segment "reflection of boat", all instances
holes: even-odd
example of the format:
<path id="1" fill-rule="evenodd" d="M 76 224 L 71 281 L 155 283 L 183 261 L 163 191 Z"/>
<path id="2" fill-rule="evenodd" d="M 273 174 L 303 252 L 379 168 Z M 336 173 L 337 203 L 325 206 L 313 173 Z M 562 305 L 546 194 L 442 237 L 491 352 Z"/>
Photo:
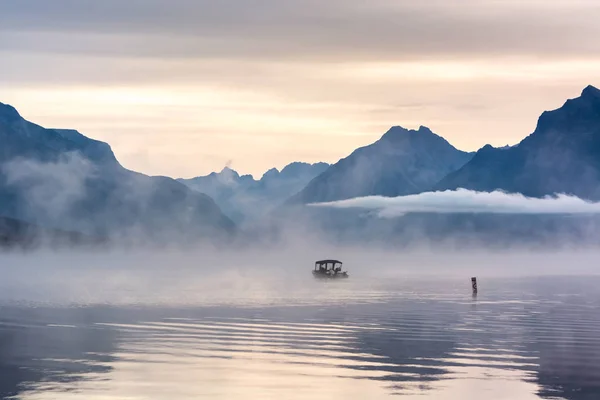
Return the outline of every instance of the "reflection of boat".
<path id="1" fill-rule="evenodd" d="M 342 262 L 337 260 L 320 260 L 315 263 L 315 268 L 312 272 L 315 278 L 327 279 L 331 279 L 348 278 L 348 275 L 346 271 L 342 271 Z"/>

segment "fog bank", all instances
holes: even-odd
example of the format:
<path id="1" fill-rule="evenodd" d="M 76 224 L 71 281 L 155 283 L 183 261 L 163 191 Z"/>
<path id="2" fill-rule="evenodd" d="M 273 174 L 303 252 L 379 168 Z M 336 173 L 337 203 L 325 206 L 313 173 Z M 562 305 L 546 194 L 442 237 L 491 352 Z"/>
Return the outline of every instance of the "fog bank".
<path id="1" fill-rule="evenodd" d="M 599 251 L 544 251 L 438 251 L 429 250 L 391 251 L 327 247 L 309 247 L 299 246 L 269 252 L 248 250 L 235 252 L 166 250 L 141 252 L 115 251 L 109 253 L 76 251 L 0 254 L 0 305 L 12 303 L 48 306 L 82 306 L 95 305 L 118 306 L 213 306 L 217 305 L 258 306 L 341 304 L 384 301 L 400 293 L 420 296 L 448 291 L 466 296 L 470 296 L 470 276 L 478 276 L 483 289 L 490 280 L 500 278 L 539 277 L 554 275 L 598 275 Z M 314 279 L 311 274 L 315 261 L 324 258 L 336 258 L 342 261 L 351 278 L 340 282 L 323 282 Z"/>
<path id="2" fill-rule="evenodd" d="M 396 197 L 371 196 L 331 202 L 310 204 L 309 206 L 318 207 L 345 208 L 359 208 L 376 211 L 376 215 L 383 218 L 395 218 L 410 213 L 456 213 L 519 214 L 600 214 L 600 203 L 591 202 L 572 195 L 562 194 L 540 198 L 527 197 L 519 193 L 507 193 L 502 191 L 486 192 L 480 192 L 464 189 L 459 189 L 454 191 L 427 192 L 418 194 Z"/>

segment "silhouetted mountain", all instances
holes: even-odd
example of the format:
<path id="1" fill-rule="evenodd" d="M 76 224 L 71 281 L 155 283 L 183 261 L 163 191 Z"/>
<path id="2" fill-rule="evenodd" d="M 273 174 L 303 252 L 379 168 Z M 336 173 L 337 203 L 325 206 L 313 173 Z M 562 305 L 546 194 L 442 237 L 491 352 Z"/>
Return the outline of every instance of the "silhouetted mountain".
<path id="1" fill-rule="evenodd" d="M 417 193 L 427 190 L 449 173 L 461 167 L 472 157 L 472 153 L 468 153 L 458 150 L 441 137 L 435 134 L 425 127 L 421 127 L 416 131 L 396 126 L 392 128 L 373 144 L 355 150 L 352 154 L 333 165 L 312 181 L 300 192 L 289 200 L 287 204 L 303 204 L 315 202 L 331 201 L 371 195 L 398 196 Z"/>
<path id="2" fill-rule="evenodd" d="M 592 86 L 587 86 L 583 91 L 580 97 L 568 100 L 561 108 L 543 113 L 540 117 L 535 131 L 515 146 L 507 148 L 494 148 L 488 145 L 479 150 L 468 163 L 439 182 L 434 188 L 440 190 L 462 188 L 483 191 L 504 190 L 510 192 L 519 192 L 528 196 L 539 197 L 556 193 L 566 193 L 589 199 L 600 200 L 600 90 Z"/>
<path id="3" fill-rule="evenodd" d="M 299 162 L 295 162 L 286 166 L 280 171 L 275 168 L 271 169 L 264 174 L 260 180 L 256 180 L 250 175 L 240 175 L 235 171 L 227 167 L 218 173 L 214 172 L 206 176 L 202 176 L 190 179 L 177 179 L 194 190 L 204 193 L 212 197 L 228 216 L 238 222 L 253 220 L 263 215 L 306 186 L 310 181 L 328 168 L 330 164 L 322 163 L 311 164 Z"/>
<path id="4" fill-rule="evenodd" d="M 104 163 L 113 165 L 118 164 L 109 146 L 105 143 L 90 139 L 73 130 L 46 129 L 27 121 L 20 116 L 16 109 L 9 105 L 0 103 L 0 139 L 2 146 L 0 146 L 0 164 L 18 157 L 36 160 L 42 162 L 55 161 L 58 155 L 77 151 L 91 161 L 98 163 Z"/>
<path id="5" fill-rule="evenodd" d="M 267 196 L 276 198 L 276 202 L 278 203 L 288 198 L 301 190 L 313 179 L 328 169 L 330 165 L 322 162 L 313 164 L 298 162 L 294 162 L 284 167 L 280 172 L 276 169 L 272 169 L 266 172 L 256 186 L 251 189 L 256 192 L 264 192 Z"/>
<path id="6" fill-rule="evenodd" d="M 193 191 L 172 179 L 164 177 L 151 177 L 125 169 L 118 162 L 108 144 L 90 139 L 74 130 L 47 129 L 24 120 L 13 107 L 0 103 L 0 215 L 32 223 L 47 228 L 54 228 L 102 236 L 118 236 L 120 240 L 155 239 L 159 241 L 194 239 L 203 236 L 217 237 L 228 236 L 234 231 L 234 223 L 221 213 L 220 209 L 210 197 Z"/>

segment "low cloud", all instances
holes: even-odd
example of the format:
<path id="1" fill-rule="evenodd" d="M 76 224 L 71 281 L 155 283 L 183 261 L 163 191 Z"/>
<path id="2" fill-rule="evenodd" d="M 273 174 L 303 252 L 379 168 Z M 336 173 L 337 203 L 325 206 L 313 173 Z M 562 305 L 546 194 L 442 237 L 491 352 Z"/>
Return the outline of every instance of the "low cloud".
<path id="1" fill-rule="evenodd" d="M 6 176 L 7 184 L 18 189 L 26 202 L 25 211 L 27 215 L 35 220 L 58 222 L 65 218 L 71 210 L 74 204 L 84 198 L 86 194 L 86 181 L 97 173 L 95 167 L 85 158 L 77 152 L 65 154 L 53 162 L 42 162 L 32 159 L 18 158 L 3 165 L 2 170 Z"/>
<path id="2" fill-rule="evenodd" d="M 463 189 L 452 191 L 427 192 L 419 194 L 397 197 L 370 196 L 332 202 L 308 204 L 314 207 L 349 208 L 357 208 L 375 211 L 376 215 L 382 218 L 396 218 L 408 213 L 447 213 L 528 214 L 600 214 L 600 202 L 591 202 L 572 195 L 560 194 L 538 198 L 527 197 L 521 194 L 498 191 L 490 192 L 480 192 Z"/>

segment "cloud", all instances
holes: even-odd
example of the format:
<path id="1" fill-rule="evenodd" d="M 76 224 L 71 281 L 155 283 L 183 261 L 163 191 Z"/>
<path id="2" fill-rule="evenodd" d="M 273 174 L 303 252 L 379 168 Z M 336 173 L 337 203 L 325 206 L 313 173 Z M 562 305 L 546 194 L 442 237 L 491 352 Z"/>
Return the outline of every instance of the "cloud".
<path id="1" fill-rule="evenodd" d="M 589 202 L 578 197 L 564 194 L 559 194 L 542 198 L 532 198 L 516 193 L 508 193 L 500 191 L 488 192 L 479 192 L 463 189 L 459 189 L 455 191 L 429 192 L 413 195 L 394 197 L 370 196 L 332 202 L 308 204 L 314 207 L 353 208 L 372 210 L 381 218 L 396 218 L 408 213 L 463 213 L 514 214 L 600 214 L 600 202 Z"/>
<path id="2" fill-rule="evenodd" d="M 238 172 L 260 174 L 274 166 L 281 167 L 292 161 L 335 162 L 356 148 L 374 141 L 393 124 L 409 127 L 429 126 L 460 148 L 473 151 L 487 143 L 498 145 L 517 142 L 528 133 L 540 111 L 559 104 L 588 84 L 600 81 L 600 23 L 600 4 L 594 0 L 517 1 L 433 0 L 417 2 L 413 0 L 212 0 L 22 0 L 0 2 L 0 101 L 15 105 L 29 119 L 48 126 L 71 127 L 111 144 L 123 165 L 149 174 L 199 176 L 221 167 L 225 159 L 234 158 Z M 136 156 L 146 147 L 149 157 Z"/>
<path id="3" fill-rule="evenodd" d="M 105 0 L 101 2 L 70 0 L 21 0 L 17 2 L 0 2 L 0 29 L 5 37 L 0 43 L 0 48 L 23 50 L 31 49 L 92 54 L 114 54 L 159 57 L 244 57 L 327 58 L 338 59 L 348 57 L 364 59 L 405 58 L 417 55 L 448 54 L 488 54 L 502 52 L 523 54 L 588 55 L 599 50 L 597 21 L 600 11 L 597 2 L 592 0 L 520 1 L 494 1 L 462 0 L 450 3 L 445 0 L 418 2 L 411 0 L 374 0 L 367 2 L 360 0 L 254 0 L 250 1 L 232 0 L 213 1 L 205 0 Z"/>

